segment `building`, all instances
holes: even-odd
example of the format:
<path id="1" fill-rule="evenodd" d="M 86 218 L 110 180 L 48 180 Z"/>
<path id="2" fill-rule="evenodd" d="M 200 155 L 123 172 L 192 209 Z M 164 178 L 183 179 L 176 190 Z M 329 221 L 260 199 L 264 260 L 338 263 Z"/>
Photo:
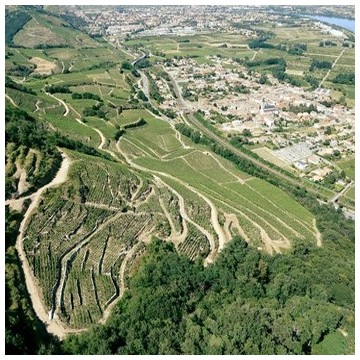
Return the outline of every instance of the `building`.
<path id="1" fill-rule="evenodd" d="M 260 110 L 261 114 L 270 113 L 274 113 L 272 112 L 277 111 L 277 109 L 275 105 L 264 101 L 264 98 L 261 102 L 261 108 Z"/>
<path id="2" fill-rule="evenodd" d="M 310 164 L 317 165 L 323 160 L 318 156 L 316 155 L 312 155 L 307 158 L 307 162 Z"/>
<path id="3" fill-rule="evenodd" d="M 293 164 L 295 168 L 297 168 L 299 170 L 304 171 L 308 166 L 306 162 L 302 160 L 294 162 L 294 164 Z"/>

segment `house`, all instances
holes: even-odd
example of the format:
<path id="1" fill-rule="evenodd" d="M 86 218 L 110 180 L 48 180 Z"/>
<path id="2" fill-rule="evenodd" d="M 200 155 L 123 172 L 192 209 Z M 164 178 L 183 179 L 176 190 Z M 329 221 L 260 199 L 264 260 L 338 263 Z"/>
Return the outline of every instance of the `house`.
<path id="1" fill-rule="evenodd" d="M 270 103 L 264 101 L 264 98 L 261 102 L 261 111 L 260 109 L 261 114 L 267 113 L 271 113 L 275 111 L 277 111 L 277 109 L 274 104 L 270 104 Z"/>
<path id="2" fill-rule="evenodd" d="M 294 162 L 294 164 L 293 164 L 296 169 L 297 167 L 297 169 L 302 171 L 306 169 L 308 165 L 307 164 L 307 163 L 302 160 Z"/>
<path id="3" fill-rule="evenodd" d="M 266 117 L 264 117 L 264 122 L 267 127 L 271 129 L 274 125 L 274 120 L 270 118 Z"/>
<path id="4" fill-rule="evenodd" d="M 312 181 L 322 181 L 323 179 L 323 177 L 318 175 L 315 175 L 310 178 Z"/>
<path id="5" fill-rule="evenodd" d="M 307 162 L 310 164 L 317 165 L 323 160 L 318 156 L 316 155 L 312 155 L 307 158 Z"/>

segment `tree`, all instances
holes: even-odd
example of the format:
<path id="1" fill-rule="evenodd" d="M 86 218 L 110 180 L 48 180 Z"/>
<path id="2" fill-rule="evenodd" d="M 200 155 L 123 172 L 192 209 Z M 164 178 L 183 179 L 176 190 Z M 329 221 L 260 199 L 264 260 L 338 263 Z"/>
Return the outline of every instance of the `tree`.
<path id="1" fill-rule="evenodd" d="M 242 135 L 247 137 L 251 137 L 252 135 L 252 134 L 250 129 L 245 129 L 242 131 Z"/>

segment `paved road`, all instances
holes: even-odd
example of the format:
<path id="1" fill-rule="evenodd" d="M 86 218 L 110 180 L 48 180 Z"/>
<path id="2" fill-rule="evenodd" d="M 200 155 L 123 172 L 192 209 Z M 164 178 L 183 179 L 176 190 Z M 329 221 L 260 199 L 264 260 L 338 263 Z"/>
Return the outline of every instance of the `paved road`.
<path id="1" fill-rule="evenodd" d="M 332 198 L 327 202 L 320 200 L 317 201 L 322 205 L 327 205 L 332 204 L 336 210 L 341 209 L 342 212 L 345 217 L 345 218 L 350 219 L 355 221 L 355 211 L 352 210 L 345 207 L 342 207 L 342 208 L 338 205 L 337 201 L 354 183 L 354 181 L 351 181 L 350 183 L 345 186 L 343 190 L 338 193 Z"/>
<path id="2" fill-rule="evenodd" d="M 344 189 L 337 194 L 331 199 L 330 198 L 330 202 L 335 203 L 336 203 L 339 198 L 354 184 L 354 183 L 353 179 L 351 182 L 344 187 Z"/>

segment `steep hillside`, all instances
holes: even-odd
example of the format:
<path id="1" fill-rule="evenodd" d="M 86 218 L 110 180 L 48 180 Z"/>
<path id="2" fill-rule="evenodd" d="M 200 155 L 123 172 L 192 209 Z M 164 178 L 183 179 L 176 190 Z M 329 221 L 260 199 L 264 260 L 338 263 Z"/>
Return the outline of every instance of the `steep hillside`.
<path id="1" fill-rule="evenodd" d="M 20 260 L 14 273 L 18 279 L 21 264 L 26 285 L 19 288 L 22 293 L 28 292 L 34 312 L 50 333 L 63 340 L 71 334 L 62 351 L 81 353 L 88 333 L 77 341 L 75 337 L 96 325 L 107 324 L 103 329 L 113 336 L 116 346 L 103 346 L 103 334 L 89 353 L 136 351 L 153 353 L 160 333 L 153 334 L 146 345 L 138 343 L 137 334 L 146 340 L 146 326 L 160 332 L 160 323 L 173 334 L 179 330 L 179 341 L 173 346 L 167 341 L 158 352 L 166 353 L 225 353 L 228 349 L 257 352 L 254 343 L 243 339 L 241 344 L 230 344 L 227 335 L 221 338 L 221 329 L 231 332 L 227 323 L 233 324 L 232 312 L 241 307 L 241 315 L 246 317 L 248 299 L 256 314 L 246 320 L 255 324 L 259 310 L 263 332 L 267 325 L 263 309 L 269 307 L 269 321 L 276 330 L 269 338 L 262 336 L 269 349 L 285 340 L 294 327 L 289 319 L 281 315 L 282 306 L 291 317 L 291 308 L 299 303 L 312 316 L 319 303 L 327 313 L 334 311 L 334 318 L 316 319 L 314 331 L 281 347 L 279 353 L 311 353 L 308 342 L 320 343 L 326 335 L 352 326 L 353 283 L 351 279 L 352 263 L 347 264 L 337 280 L 334 275 L 348 254 L 336 241 L 335 228 L 326 226 L 327 216 L 344 222 L 340 239 L 348 237 L 347 245 L 352 246 L 352 225 L 330 210 L 321 212 L 316 200 L 299 189 L 285 190 L 268 182 L 255 171 L 222 156 L 214 143 L 199 142 L 206 136 L 198 131 L 187 137 L 178 130 L 186 124 L 186 118 L 175 115 L 169 117 L 157 109 L 157 102 L 147 98 L 147 76 L 133 61 L 135 56 L 101 38 L 93 38 L 77 28 L 80 24 L 68 15 L 55 14 L 53 8 L 23 7 L 11 9 L 12 15 L 24 19 L 9 33 L 6 51 L 6 126 L 6 198 L 9 244 L 13 262 L 17 252 Z M 316 274 L 323 249 L 326 245 L 342 251 L 331 268 L 332 283 L 323 284 Z M 27 303 L 25 314 L 17 317 L 7 308 L 7 321 L 12 324 L 7 347 L 16 353 L 15 341 L 20 319 L 33 323 L 35 316 Z M 124 329 L 117 336 L 116 321 L 122 322 L 125 313 L 137 324 L 135 309 L 149 307 L 136 313 L 151 317 L 148 323 Z M 8 265 L 6 278 L 8 303 L 15 304 L 18 296 L 16 284 Z M 221 318 L 220 301 L 223 295 L 227 300 L 225 318 Z M 206 340 L 207 346 L 199 345 L 191 337 L 193 332 Z M 23 340 L 18 352 L 36 351 Z M 301 260 L 305 263 L 308 288 L 301 276 Z M 150 297 L 150 305 L 140 293 L 142 287 Z M 166 311 L 176 309 L 175 303 L 180 305 L 169 320 Z M 160 319 L 156 320 L 156 309 L 163 306 Z M 61 351 L 54 341 L 50 351 Z M 219 329 L 213 323 L 220 317 Z M 293 271 L 294 281 L 286 271 Z M 169 272 L 169 279 L 159 282 Z M 279 330 L 285 322 L 284 334 Z M 201 324 L 203 330 L 193 330 Z"/>

